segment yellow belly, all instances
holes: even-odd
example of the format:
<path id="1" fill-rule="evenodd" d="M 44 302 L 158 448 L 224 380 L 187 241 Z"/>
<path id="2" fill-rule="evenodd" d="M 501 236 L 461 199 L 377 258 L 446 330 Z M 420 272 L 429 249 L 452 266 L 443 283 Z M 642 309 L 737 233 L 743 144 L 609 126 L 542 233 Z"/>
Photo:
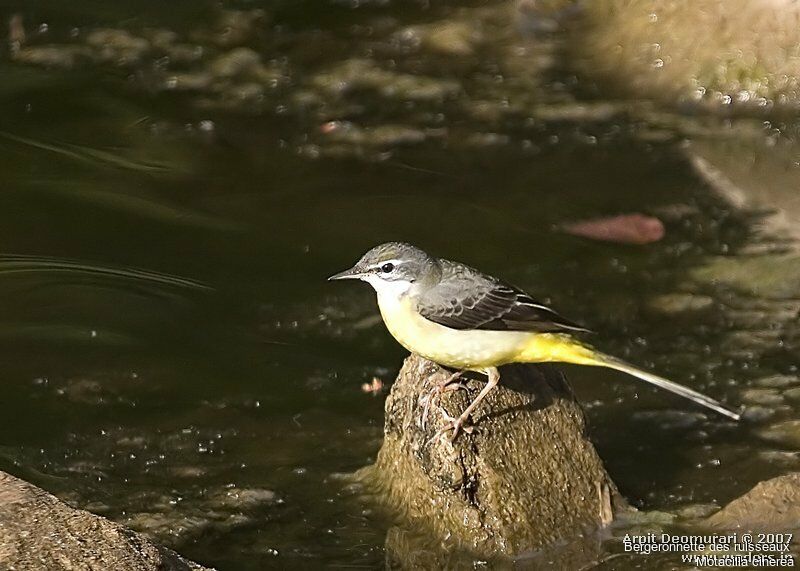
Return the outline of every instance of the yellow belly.
<path id="1" fill-rule="evenodd" d="M 564 334 L 523 332 L 516 331 L 457 330 L 435 323 L 421 316 L 414 307 L 412 300 L 407 297 L 398 298 L 378 295 L 378 302 L 383 319 L 389 331 L 398 342 L 410 351 L 440 364 L 461 369 L 479 370 L 514 362 L 542 362 L 553 361 L 583 364 L 597 364 L 593 351 Z"/>

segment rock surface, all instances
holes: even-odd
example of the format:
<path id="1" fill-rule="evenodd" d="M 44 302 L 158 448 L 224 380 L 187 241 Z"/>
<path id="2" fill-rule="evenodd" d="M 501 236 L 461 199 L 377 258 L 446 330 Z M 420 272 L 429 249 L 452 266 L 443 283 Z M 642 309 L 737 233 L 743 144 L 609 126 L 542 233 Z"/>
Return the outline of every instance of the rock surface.
<path id="1" fill-rule="evenodd" d="M 761 482 L 741 497 L 731 502 L 721 510 L 708 518 L 707 523 L 714 528 L 756 530 L 760 532 L 773 531 L 790 531 L 800 529 L 800 471 Z"/>
<path id="2" fill-rule="evenodd" d="M 206 568 L 187 560 L 170 550 L 154 544 L 144 536 L 99 516 L 69 506 L 40 488 L 0 471 L 0 568 L 18 570 L 46 570 L 95 571 L 105 570 L 128 571 L 179 571 L 202 570 Z"/>
<path id="3" fill-rule="evenodd" d="M 357 475 L 360 481 L 397 515 L 402 523 L 388 534 L 387 549 L 390 562 L 406 566 L 440 564 L 452 546 L 478 557 L 505 557 L 542 549 L 557 542 L 568 543 L 612 522 L 614 509 L 628 509 L 587 437 L 584 415 L 563 375 L 551 366 L 517 365 L 501 368 L 501 384 L 491 392 L 473 416 L 473 433 L 463 433 L 454 441 L 434 435 L 447 423 L 442 411 L 457 417 L 484 384 L 483 379 L 468 380 L 468 390 L 446 392 L 431 408 L 426 424 L 422 422 L 424 403 L 419 398 L 450 373 L 425 359 L 413 355 L 407 359 L 386 402 L 385 439 L 375 464 L 361 470 Z"/>

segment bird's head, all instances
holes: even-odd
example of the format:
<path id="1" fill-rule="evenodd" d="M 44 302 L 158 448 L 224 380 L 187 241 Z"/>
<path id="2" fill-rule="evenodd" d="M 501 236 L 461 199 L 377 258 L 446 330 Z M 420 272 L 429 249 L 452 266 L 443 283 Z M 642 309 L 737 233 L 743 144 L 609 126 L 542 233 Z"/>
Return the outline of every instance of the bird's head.
<path id="1" fill-rule="evenodd" d="M 440 268 L 437 260 L 422 250 L 410 244 L 399 242 L 388 242 L 377 246 L 368 251 L 353 267 L 328 278 L 329 280 L 358 279 L 369 283 L 380 294 L 388 294 L 398 296 L 404 295 L 414 288 L 425 287 L 440 277 Z"/>

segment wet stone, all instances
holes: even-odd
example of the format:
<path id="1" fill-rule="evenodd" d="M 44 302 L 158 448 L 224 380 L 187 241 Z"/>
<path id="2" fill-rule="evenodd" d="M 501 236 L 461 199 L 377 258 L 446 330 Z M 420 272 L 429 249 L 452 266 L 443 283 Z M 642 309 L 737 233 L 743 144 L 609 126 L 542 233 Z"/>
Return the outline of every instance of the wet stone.
<path id="1" fill-rule="evenodd" d="M 712 503 L 705 504 L 692 504 L 675 510 L 675 515 L 682 519 L 693 520 L 707 517 L 719 510 L 719 506 Z"/>
<path id="2" fill-rule="evenodd" d="M 219 99 L 210 105 L 210 107 L 234 108 L 239 108 L 244 105 L 261 103 L 265 95 L 265 89 L 261 84 L 253 82 L 235 84 L 220 91 Z"/>
<path id="3" fill-rule="evenodd" d="M 179 40 L 179 35 L 175 32 L 171 30 L 160 28 L 150 28 L 143 31 L 143 36 L 155 47 L 164 50 L 168 49 Z"/>
<path id="4" fill-rule="evenodd" d="M 663 511 L 654 510 L 648 511 L 631 511 L 620 515 L 619 523 L 624 526 L 640 526 L 646 529 L 659 529 L 663 526 L 667 526 L 673 524 L 676 518 L 675 514 Z"/>
<path id="5" fill-rule="evenodd" d="M 511 140 L 509 136 L 501 133 L 471 133 L 465 140 L 466 145 L 480 148 L 484 147 L 501 146 L 508 145 Z"/>
<path id="6" fill-rule="evenodd" d="M 706 523 L 716 528 L 731 529 L 745 529 L 761 531 L 795 530 L 800 519 L 800 473 L 795 472 L 761 482 L 742 496 L 734 500 L 709 518 Z"/>
<path id="7" fill-rule="evenodd" d="M 749 406 L 742 412 L 742 418 L 752 422 L 762 422 L 775 416 L 783 409 L 785 410 L 789 407 L 773 407 L 757 405 Z"/>
<path id="8" fill-rule="evenodd" d="M 174 514 L 155 512 L 140 512 L 127 518 L 124 523 L 134 529 L 161 538 L 183 539 L 192 536 L 197 536 L 210 527 L 213 521 L 200 517 L 188 517 L 183 514 Z"/>
<path id="9" fill-rule="evenodd" d="M 473 54 L 477 45 L 482 41 L 482 33 L 467 22 L 442 22 L 431 30 L 425 42 L 428 48 L 432 51 L 450 55 L 457 55 L 461 56 Z"/>
<path id="10" fill-rule="evenodd" d="M 146 39 L 135 36 L 124 30 L 107 28 L 108 29 L 98 29 L 91 32 L 86 36 L 86 43 L 91 46 L 103 49 L 108 49 L 127 50 L 135 52 L 142 52 L 148 49 L 150 45 Z"/>
<path id="11" fill-rule="evenodd" d="M 795 401 L 800 401 L 800 387 L 795 387 L 784 391 L 783 395 L 788 399 Z"/>
<path id="12" fill-rule="evenodd" d="M 146 39 L 135 36 L 123 30 L 115 29 L 99 29 L 89 33 L 86 37 L 86 43 L 94 49 L 94 57 L 100 61 L 111 63 L 122 66 L 132 65 L 140 62 L 151 48 L 150 44 Z"/>
<path id="13" fill-rule="evenodd" d="M 15 52 L 13 56 L 15 61 L 22 63 L 46 67 L 69 69 L 89 60 L 91 56 L 91 51 L 84 46 L 70 45 L 50 45 L 46 46 L 34 46 L 23 48 Z"/>
<path id="14" fill-rule="evenodd" d="M 757 324 L 751 324 L 750 328 L 745 328 L 727 333 L 721 344 L 721 350 L 731 356 L 739 357 L 747 359 L 754 359 L 763 354 L 774 350 L 780 344 L 781 332 L 773 329 L 757 327 Z"/>
<path id="15" fill-rule="evenodd" d="M 769 441 L 780 443 L 792 447 L 800 447 L 800 420 L 790 420 L 774 424 L 758 432 L 759 436 Z"/>
<path id="16" fill-rule="evenodd" d="M 248 510 L 270 504 L 274 503 L 277 499 L 276 493 L 268 489 L 248 488 L 232 488 L 227 490 L 221 490 L 214 493 L 208 497 L 208 503 L 210 507 L 219 509 L 234 510 Z"/>
<path id="17" fill-rule="evenodd" d="M 177 74 L 167 77 L 164 83 L 164 87 L 170 90 L 181 91 L 203 91 L 208 89 L 212 84 L 214 79 L 211 74 L 202 72 L 196 73 L 185 73 Z"/>
<path id="18" fill-rule="evenodd" d="M 554 368 L 529 366 L 509 367 L 503 371 L 504 382 L 486 398 L 493 410 L 507 412 L 484 415 L 478 428 L 455 442 L 435 436 L 446 421 L 440 409 L 450 413 L 466 406 L 469 397 L 458 390 L 444 394 L 426 423 L 419 422 L 425 408 L 418 397 L 450 374 L 432 363 L 413 355 L 407 358 L 386 402 L 385 438 L 374 465 L 361 469 L 354 477 L 380 504 L 397 515 L 398 528 L 387 537 L 387 558 L 404 559 L 428 547 L 430 540 L 450 554 L 456 546 L 469 546 L 470 553 L 488 556 L 508 556 L 564 541 L 578 531 L 609 524 L 617 511 L 628 511 L 586 437 L 583 417 L 563 377 Z M 407 537 L 403 531 L 423 532 L 427 540 L 419 543 Z M 540 401 L 547 394 L 548 406 L 537 409 L 529 404 Z M 444 565 L 430 562 L 424 568 L 438 568 Z M 392 534 L 400 533 L 407 541 Z"/>
<path id="19" fill-rule="evenodd" d="M 793 253 L 746 256 L 721 256 L 711 259 L 708 264 L 693 271 L 693 277 L 702 282 L 727 285 L 766 299 L 796 298 L 800 292 L 800 255 Z"/>
<path id="20" fill-rule="evenodd" d="M 406 27 L 395 35 L 401 43 L 417 48 L 422 47 L 432 52 L 453 56 L 468 56 L 474 53 L 477 45 L 482 41 L 482 33 L 471 22 L 459 21 L 444 21 L 431 24 Z"/>
<path id="21" fill-rule="evenodd" d="M 706 420 L 705 414 L 701 412 L 697 412 L 676 410 L 660 410 L 656 411 L 637 411 L 633 414 L 632 418 L 639 421 L 643 420 L 656 422 L 661 427 L 665 429 L 677 429 L 694 427 Z"/>
<path id="22" fill-rule="evenodd" d="M 672 293 L 657 296 L 648 302 L 648 307 L 657 312 L 670 315 L 679 313 L 696 312 L 713 308 L 714 300 L 709 296 L 685 293 Z"/>
<path id="23" fill-rule="evenodd" d="M 206 476 L 209 470 L 201 466 L 193 466 L 175 466 L 170 468 L 169 472 L 176 477 L 189 479 L 200 478 Z"/>
<path id="24" fill-rule="evenodd" d="M 261 488 L 241 488 L 230 486 L 221 488 L 213 488 L 200 493 L 190 492 L 182 495 L 130 498 L 129 504 L 147 507 L 145 511 L 136 512 L 130 508 L 131 515 L 124 521 L 129 526 L 162 539 L 183 540 L 214 531 L 219 532 L 228 532 L 235 528 L 252 524 L 254 520 L 251 516 L 245 513 L 281 503 L 274 491 Z"/>
<path id="25" fill-rule="evenodd" d="M 555 104 L 537 106 L 535 110 L 535 117 L 544 121 L 557 122 L 602 122 L 611 121 L 615 119 L 620 119 L 626 111 L 625 108 L 617 104 L 603 102 L 599 103 L 571 102 L 573 103 Z"/>
<path id="26" fill-rule="evenodd" d="M 759 387 L 776 388 L 780 388 L 791 387 L 800 383 L 800 379 L 796 376 L 788 375 L 772 375 L 774 376 L 765 377 L 757 380 L 753 383 Z"/>
<path id="27" fill-rule="evenodd" d="M 229 9 L 219 10 L 215 23 L 207 29 L 201 29 L 192 33 L 192 38 L 202 43 L 209 42 L 221 47 L 228 48 L 242 45 L 258 38 L 264 32 L 269 20 L 269 15 L 262 9 L 241 10 Z"/>
<path id="28" fill-rule="evenodd" d="M 164 47 L 163 50 L 169 59 L 169 64 L 185 65 L 195 63 L 202 59 L 205 53 L 205 49 L 201 46 L 192 44 L 176 44 Z"/>
<path id="29" fill-rule="evenodd" d="M 410 145 L 421 143 L 427 139 L 428 135 L 425 130 L 399 125 L 382 125 L 364 128 L 349 122 L 332 121 L 324 125 L 324 134 L 331 140 L 339 142 L 346 142 L 352 144 L 377 146 Z"/>
<path id="30" fill-rule="evenodd" d="M 315 76 L 312 80 L 312 85 L 331 95 L 343 95 L 353 90 L 362 89 L 376 90 L 384 96 L 402 99 L 426 101 L 433 100 L 441 100 L 456 94 L 461 90 L 460 83 L 450 80 L 400 73 L 381 69 L 375 62 L 365 59 L 350 59 Z"/>
<path id="31" fill-rule="evenodd" d="M 101 569 L 155 571 L 206 569 L 160 546 L 153 544 L 150 539 L 109 520 L 86 511 L 75 509 L 43 490 L 4 473 L 0 473 L 0 495 L 4 499 L 0 508 L 0 566 L 4 569 Z M 172 521 L 173 526 L 186 524 Z M 95 504 L 101 509 L 106 506 Z"/>
<path id="32" fill-rule="evenodd" d="M 221 55 L 211 62 L 208 69 L 214 75 L 220 77 L 250 77 L 259 72 L 261 68 L 261 57 L 254 50 L 247 48 L 238 48 Z"/>
<path id="33" fill-rule="evenodd" d="M 742 391 L 741 396 L 743 402 L 764 405 L 775 405 L 783 403 L 784 399 L 783 395 L 776 389 L 771 388 L 755 388 Z"/>
<path id="34" fill-rule="evenodd" d="M 105 403 L 107 396 L 103 396 L 104 388 L 99 382 L 87 379 L 75 379 L 67 382 L 65 386 L 62 390 L 69 400 L 73 402 L 78 402 L 97 405 Z"/>
<path id="35" fill-rule="evenodd" d="M 763 450 L 758 453 L 759 457 L 770 463 L 773 463 L 782 465 L 793 466 L 800 463 L 800 452 L 777 450 Z"/>

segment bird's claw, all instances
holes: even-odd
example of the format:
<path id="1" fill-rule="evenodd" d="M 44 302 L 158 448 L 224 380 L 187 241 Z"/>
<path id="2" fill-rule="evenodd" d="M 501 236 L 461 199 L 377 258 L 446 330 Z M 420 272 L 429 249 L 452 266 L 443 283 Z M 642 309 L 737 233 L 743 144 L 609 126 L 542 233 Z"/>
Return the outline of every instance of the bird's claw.
<path id="1" fill-rule="evenodd" d="M 434 400 L 441 397 L 441 394 L 454 390 L 467 389 L 467 385 L 460 382 L 455 382 L 460 373 L 451 376 L 443 383 L 437 385 L 427 394 L 420 397 L 418 403 L 424 405 L 423 412 L 417 425 L 424 430 L 427 425 L 427 420 Z"/>
<path id="2" fill-rule="evenodd" d="M 434 435 L 428 442 L 429 444 L 445 435 L 452 430 L 452 433 L 449 437 L 450 442 L 454 442 L 461 430 L 468 434 L 473 434 L 474 426 L 465 425 L 467 418 L 463 416 L 463 415 L 457 418 L 451 416 L 443 410 L 441 412 L 447 422 L 447 424 L 437 431 Z"/>

